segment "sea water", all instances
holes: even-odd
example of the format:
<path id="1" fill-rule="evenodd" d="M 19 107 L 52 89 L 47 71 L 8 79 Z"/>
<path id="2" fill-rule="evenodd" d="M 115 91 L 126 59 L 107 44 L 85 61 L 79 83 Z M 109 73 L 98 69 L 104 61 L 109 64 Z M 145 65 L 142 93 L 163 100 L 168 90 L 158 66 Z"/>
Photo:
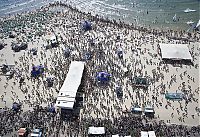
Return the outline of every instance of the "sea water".
<path id="1" fill-rule="evenodd" d="M 95 15 L 96 14 L 113 19 L 124 21 L 128 23 L 132 23 L 138 25 L 146 27 L 150 27 L 168 29 L 173 29 L 180 30 L 178 29 L 187 30 L 191 27 L 186 23 L 190 21 L 196 23 L 197 23 L 200 18 L 200 0 L 67 0 L 66 3 L 71 5 L 83 11 L 88 11 Z M 0 14 L 1 16 L 10 14 L 14 14 L 20 12 L 34 9 L 49 3 L 57 0 L 0 0 Z M 185 13 L 184 10 L 188 8 L 192 9 L 197 11 L 193 12 Z M 172 20 L 175 15 L 176 13 L 176 20 Z M 63 1 L 65 0 L 60 0 Z"/>

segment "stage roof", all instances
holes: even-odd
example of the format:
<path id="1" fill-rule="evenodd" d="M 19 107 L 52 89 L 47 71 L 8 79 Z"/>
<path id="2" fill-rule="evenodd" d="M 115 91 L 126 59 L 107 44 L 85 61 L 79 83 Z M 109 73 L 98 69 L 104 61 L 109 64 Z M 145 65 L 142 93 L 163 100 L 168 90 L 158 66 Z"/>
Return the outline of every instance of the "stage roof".
<path id="1" fill-rule="evenodd" d="M 84 69 L 84 62 L 73 61 L 70 66 L 69 69 L 68 73 L 64 82 L 61 88 L 56 101 L 56 106 L 63 108 L 69 109 L 73 109 L 73 108 L 75 101 L 76 96 L 79 86 L 80 86 L 83 73 Z"/>

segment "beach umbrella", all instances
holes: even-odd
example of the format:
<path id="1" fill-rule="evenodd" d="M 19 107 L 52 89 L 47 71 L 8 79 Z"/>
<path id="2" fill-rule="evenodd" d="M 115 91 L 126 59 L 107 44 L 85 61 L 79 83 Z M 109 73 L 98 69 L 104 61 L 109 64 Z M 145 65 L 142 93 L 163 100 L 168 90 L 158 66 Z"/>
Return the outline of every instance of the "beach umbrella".
<path id="1" fill-rule="evenodd" d="M 86 52 L 84 56 L 85 58 L 85 60 L 90 60 L 92 57 L 90 52 Z"/>
<path id="2" fill-rule="evenodd" d="M 82 24 L 82 29 L 85 31 L 91 30 L 92 29 L 92 25 L 91 22 L 87 21 L 84 21 Z"/>
<path id="3" fill-rule="evenodd" d="M 120 57 L 118 58 L 123 58 L 123 51 L 121 47 L 117 49 L 117 55 Z"/>
<path id="4" fill-rule="evenodd" d="M 12 106 L 12 109 L 15 111 L 19 111 L 19 110 L 21 106 L 21 105 L 15 102 L 14 102 Z"/>
<path id="5" fill-rule="evenodd" d="M 110 80 L 111 75 L 106 72 L 105 72 L 101 71 L 103 72 L 98 72 L 96 77 L 97 81 L 102 83 L 107 82 Z"/>
<path id="6" fill-rule="evenodd" d="M 52 107 L 49 107 L 48 112 L 55 113 L 56 111 L 54 106 L 50 106 Z"/>
<path id="7" fill-rule="evenodd" d="M 70 55 L 70 50 L 71 49 L 67 48 L 64 50 L 64 54 L 65 58 L 68 58 Z"/>

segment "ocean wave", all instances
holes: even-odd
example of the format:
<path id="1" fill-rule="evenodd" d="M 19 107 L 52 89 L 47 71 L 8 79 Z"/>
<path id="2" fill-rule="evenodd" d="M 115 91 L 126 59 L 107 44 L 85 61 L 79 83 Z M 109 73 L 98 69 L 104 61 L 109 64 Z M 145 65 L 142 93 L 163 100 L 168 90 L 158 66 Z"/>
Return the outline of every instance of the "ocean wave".
<path id="1" fill-rule="evenodd" d="M 117 4 L 108 4 L 102 1 L 96 1 L 96 5 L 97 4 L 105 8 L 113 10 L 120 10 L 131 11 L 131 9 L 126 8 L 126 6 L 125 5 Z"/>
<path id="2" fill-rule="evenodd" d="M 23 10 L 25 8 L 22 8 L 18 9 L 6 12 L 5 14 L 7 14 L 16 13 Z"/>
<path id="3" fill-rule="evenodd" d="M 21 6 L 26 5 L 35 1 L 37 0 L 30 0 L 30 1 L 18 4 L 15 6 Z"/>
<path id="4" fill-rule="evenodd" d="M 4 11 L 18 7 L 23 6 L 35 1 L 36 0 L 29 0 L 31 1 L 21 3 L 19 4 L 9 4 L 9 6 L 5 8 L 1 9 L 0 8 L 0 12 Z"/>

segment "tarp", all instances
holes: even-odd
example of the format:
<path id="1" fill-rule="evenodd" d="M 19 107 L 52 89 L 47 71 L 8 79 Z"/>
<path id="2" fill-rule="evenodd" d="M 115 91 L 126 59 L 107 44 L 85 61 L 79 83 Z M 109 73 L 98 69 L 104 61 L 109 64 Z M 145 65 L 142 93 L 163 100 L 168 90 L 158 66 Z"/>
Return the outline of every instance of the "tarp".
<path id="1" fill-rule="evenodd" d="M 35 77 L 41 75 L 44 71 L 45 67 L 42 65 L 37 65 L 39 66 L 34 66 L 32 67 L 31 76 Z"/>
<path id="2" fill-rule="evenodd" d="M 12 109 L 16 111 L 19 110 L 20 107 L 18 103 L 13 103 Z"/>
<path id="3" fill-rule="evenodd" d="M 95 134 L 96 135 L 105 134 L 105 127 L 89 127 L 88 132 L 88 134 Z"/>
<path id="4" fill-rule="evenodd" d="M 144 112 L 147 113 L 154 113 L 154 109 L 151 107 L 145 107 Z"/>
<path id="5" fill-rule="evenodd" d="M 48 111 L 52 113 L 53 113 L 57 112 L 55 110 L 55 108 L 56 107 L 52 106 L 48 108 Z"/>
<path id="6" fill-rule="evenodd" d="M 68 73 L 64 82 L 61 88 L 57 98 L 56 105 L 57 106 L 63 108 L 69 109 L 73 109 L 74 104 L 77 91 L 81 83 L 81 81 L 84 69 L 84 62 L 77 61 L 73 61 L 70 66 L 69 69 Z"/>
<path id="7" fill-rule="evenodd" d="M 161 51 L 162 55 L 162 59 L 170 59 L 179 60 L 183 59 L 188 60 L 192 60 L 192 58 L 188 48 L 187 44 L 160 44 Z"/>
<path id="8" fill-rule="evenodd" d="M 112 137 L 119 137 L 119 135 L 112 135 Z"/>
<path id="9" fill-rule="evenodd" d="M 182 100 L 183 98 L 183 93 L 166 93 L 165 96 L 166 99 L 177 100 Z"/>
<path id="10" fill-rule="evenodd" d="M 135 80 L 135 84 L 138 85 L 147 85 L 148 83 L 146 78 L 139 77 L 135 77 L 134 80 Z"/>
<path id="11" fill-rule="evenodd" d="M 93 29 L 92 28 L 91 22 L 87 21 L 85 21 L 82 23 L 82 27 L 85 31 Z"/>
<path id="12" fill-rule="evenodd" d="M 149 137 L 156 137 L 155 132 L 156 131 L 148 131 Z"/>
<path id="13" fill-rule="evenodd" d="M 144 131 L 141 131 L 141 137 L 148 137 L 148 132 Z"/>
<path id="14" fill-rule="evenodd" d="M 153 131 L 147 131 L 149 132 L 145 131 L 141 131 L 141 137 L 156 137 L 155 132 Z"/>
<path id="15" fill-rule="evenodd" d="M 142 108 L 138 108 L 134 107 L 133 109 L 132 107 L 132 112 L 142 112 Z"/>
<path id="16" fill-rule="evenodd" d="M 96 77 L 98 81 L 103 82 L 109 81 L 109 78 L 111 75 L 105 72 L 100 72 L 96 75 L 98 76 Z"/>
<path id="17" fill-rule="evenodd" d="M 26 131 L 26 128 L 21 128 L 18 130 L 18 134 L 21 136 L 23 136 Z"/>

